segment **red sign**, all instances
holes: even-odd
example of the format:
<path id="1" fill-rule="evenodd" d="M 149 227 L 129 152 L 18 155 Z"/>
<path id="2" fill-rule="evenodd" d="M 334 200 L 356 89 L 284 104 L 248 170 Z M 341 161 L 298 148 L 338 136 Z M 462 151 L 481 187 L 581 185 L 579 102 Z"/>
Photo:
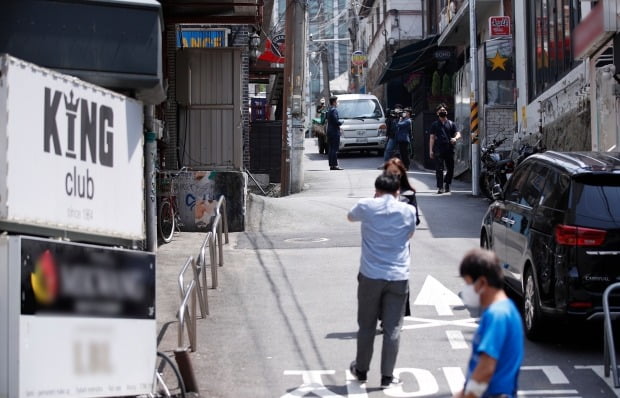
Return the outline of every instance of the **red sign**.
<path id="1" fill-rule="evenodd" d="M 506 36 L 511 36 L 511 22 L 509 16 L 493 16 L 489 18 L 489 33 L 491 37 Z"/>

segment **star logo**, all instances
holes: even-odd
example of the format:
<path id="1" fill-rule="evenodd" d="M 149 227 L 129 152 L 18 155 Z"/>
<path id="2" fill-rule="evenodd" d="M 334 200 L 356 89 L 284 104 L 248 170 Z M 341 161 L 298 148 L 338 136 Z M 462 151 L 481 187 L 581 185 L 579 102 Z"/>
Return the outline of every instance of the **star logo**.
<path id="1" fill-rule="evenodd" d="M 506 71 L 506 65 L 505 65 L 508 60 L 508 58 L 503 56 L 497 51 L 494 57 L 486 59 L 490 62 L 491 62 L 492 66 L 492 71 L 496 71 L 494 70 L 499 69 Z"/>

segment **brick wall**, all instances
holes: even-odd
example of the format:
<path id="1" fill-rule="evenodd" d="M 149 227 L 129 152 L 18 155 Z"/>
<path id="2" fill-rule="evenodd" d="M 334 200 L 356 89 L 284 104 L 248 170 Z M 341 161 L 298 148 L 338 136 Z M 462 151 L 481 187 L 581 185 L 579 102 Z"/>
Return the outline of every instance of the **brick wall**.
<path id="1" fill-rule="evenodd" d="M 176 90 L 176 59 L 175 55 L 176 47 L 176 38 L 175 25 L 167 25 L 165 37 L 166 43 L 166 55 L 167 75 L 165 78 L 168 84 L 167 93 L 167 99 L 164 105 L 165 109 L 164 115 L 165 119 L 165 129 L 164 140 L 167 145 L 164 151 L 164 155 L 166 159 L 165 169 L 178 169 L 178 152 L 176 147 L 177 139 L 177 113 Z"/>
<path id="2" fill-rule="evenodd" d="M 510 150 L 512 147 L 512 138 L 514 135 L 515 127 L 514 114 L 515 110 L 513 106 L 502 107 L 496 106 L 485 106 L 484 117 L 480 122 L 480 126 L 483 127 L 484 135 L 480 137 L 485 145 L 492 140 L 499 140 L 506 137 L 509 139 L 500 147 L 500 150 Z"/>

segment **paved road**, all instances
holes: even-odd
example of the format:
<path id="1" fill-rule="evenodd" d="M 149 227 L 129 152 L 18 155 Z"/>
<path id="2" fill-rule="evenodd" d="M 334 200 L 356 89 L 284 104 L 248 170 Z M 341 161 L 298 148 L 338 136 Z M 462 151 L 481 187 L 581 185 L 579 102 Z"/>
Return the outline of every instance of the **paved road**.
<path id="1" fill-rule="evenodd" d="M 371 197 L 380 157 L 342 156 L 340 162 L 345 171 L 329 171 L 325 155 L 318 155 L 313 139 L 305 143 L 305 190 L 282 199 L 251 195 L 248 205 L 246 232 L 232 234 L 225 251 L 225 265 L 219 269 L 219 287 L 208 291 L 210 315 L 198 321 L 198 351 L 191 354 L 202 395 L 212 397 L 383 397 L 448 397 L 461 386 L 475 321 L 456 296 L 462 285 L 456 268 L 465 250 L 477 245 L 480 220 L 488 204 L 486 200 L 472 196 L 469 183 L 455 181 L 452 194 L 435 195 L 433 172 L 415 169 L 408 174 L 417 188 L 422 221 L 412 241 L 411 300 L 413 315 L 405 321 L 397 367 L 405 386 L 396 390 L 380 390 L 378 363 L 381 343 L 378 336 L 368 382 L 361 386 L 352 380 L 347 368 L 355 353 L 356 278 L 360 251 L 359 225 L 346 221 L 346 212 L 360 197 Z M 521 396 L 548 397 L 617 397 L 600 376 L 602 361 L 601 331 L 596 328 L 580 328 L 575 331 L 565 330 L 550 342 L 526 345 L 526 358 L 521 375 Z M 177 332 L 174 314 L 179 301 L 175 275 L 187 255 L 197 253 L 204 235 L 181 233 L 171 243 L 161 247 L 158 254 L 158 322 L 163 331 L 159 347 L 166 352 L 176 347 Z"/>

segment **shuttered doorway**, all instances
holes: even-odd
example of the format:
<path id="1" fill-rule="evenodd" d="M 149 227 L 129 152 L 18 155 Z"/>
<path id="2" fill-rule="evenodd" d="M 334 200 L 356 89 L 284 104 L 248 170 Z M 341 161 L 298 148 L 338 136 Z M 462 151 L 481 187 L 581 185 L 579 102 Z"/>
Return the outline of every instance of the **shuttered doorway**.
<path id="1" fill-rule="evenodd" d="M 179 160 L 181 165 L 201 169 L 218 169 L 241 170 L 243 163 L 243 149 L 241 112 L 242 108 L 241 67 L 241 50 L 236 48 L 218 48 L 198 49 L 181 49 L 177 51 L 176 74 L 178 113 Z"/>

